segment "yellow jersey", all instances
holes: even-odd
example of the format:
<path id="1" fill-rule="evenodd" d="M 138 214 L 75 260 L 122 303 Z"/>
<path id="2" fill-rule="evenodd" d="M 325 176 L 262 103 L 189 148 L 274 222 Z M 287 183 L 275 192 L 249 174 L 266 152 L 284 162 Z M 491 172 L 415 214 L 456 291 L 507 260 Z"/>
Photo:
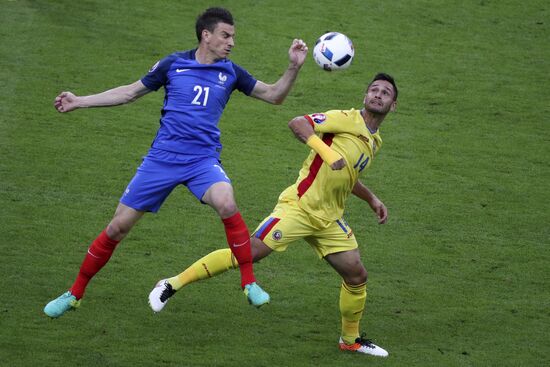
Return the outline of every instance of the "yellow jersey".
<path id="1" fill-rule="evenodd" d="M 333 221 L 342 217 L 346 200 L 363 171 L 369 166 L 382 144 L 382 140 L 378 131 L 370 131 L 365 122 L 359 110 L 353 109 L 349 110 L 333 110 L 323 113 L 316 113 L 304 116 L 311 124 L 314 130 L 324 142 L 343 157 L 347 165 L 341 170 L 332 170 L 313 149 L 303 164 L 296 182 L 281 193 L 279 200 L 285 202 L 294 202 L 305 211 L 314 216 L 326 220 Z"/>

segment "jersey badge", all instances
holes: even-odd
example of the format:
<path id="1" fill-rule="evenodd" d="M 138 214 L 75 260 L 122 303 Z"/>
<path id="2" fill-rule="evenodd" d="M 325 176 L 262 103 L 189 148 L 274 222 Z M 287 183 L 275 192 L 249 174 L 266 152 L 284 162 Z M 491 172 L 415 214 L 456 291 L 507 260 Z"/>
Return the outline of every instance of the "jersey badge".
<path id="1" fill-rule="evenodd" d="M 278 241 L 282 239 L 283 235 L 281 231 L 279 230 L 275 230 L 272 235 L 273 240 Z"/>
<path id="2" fill-rule="evenodd" d="M 158 66 L 160 62 L 160 60 L 158 61 L 150 68 L 149 72 L 153 72 Z"/>
<path id="3" fill-rule="evenodd" d="M 317 124 L 322 124 L 326 119 L 326 115 L 322 113 L 315 113 L 311 115 L 312 120 Z"/>
<path id="4" fill-rule="evenodd" d="M 227 80 L 227 75 L 224 75 L 221 71 L 218 76 L 219 78 L 219 82 L 220 84 L 224 84 Z"/>

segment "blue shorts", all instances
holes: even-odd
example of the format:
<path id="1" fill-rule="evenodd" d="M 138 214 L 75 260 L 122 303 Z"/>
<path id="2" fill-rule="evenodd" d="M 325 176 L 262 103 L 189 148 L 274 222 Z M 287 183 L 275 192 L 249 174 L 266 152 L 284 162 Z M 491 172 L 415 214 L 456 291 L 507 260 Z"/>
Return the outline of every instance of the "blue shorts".
<path id="1" fill-rule="evenodd" d="M 186 186 L 197 199 L 201 200 L 209 187 L 218 182 L 231 182 L 217 157 L 197 157 L 152 149 L 138 168 L 135 175 L 128 185 L 120 200 L 121 203 L 134 209 L 140 211 L 158 212 L 164 201 L 176 186 L 181 184 Z"/>

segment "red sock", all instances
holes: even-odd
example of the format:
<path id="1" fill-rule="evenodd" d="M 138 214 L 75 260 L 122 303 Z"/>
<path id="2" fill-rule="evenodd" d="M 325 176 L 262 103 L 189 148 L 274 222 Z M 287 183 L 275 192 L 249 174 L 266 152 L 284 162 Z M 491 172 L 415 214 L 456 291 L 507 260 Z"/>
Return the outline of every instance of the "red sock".
<path id="1" fill-rule="evenodd" d="M 115 241 L 107 236 L 105 229 L 93 242 L 89 248 L 82 264 L 78 275 L 70 290 L 72 294 L 78 299 L 83 297 L 87 284 L 92 278 L 109 260 L 116 246 L 121 241 Z"/>
<path id="2" fill-rule="evenodd" d="M 243 219 L 239 212 L 238 212 L 229 218 L 222 219 L 224 225 L 228 243 L 231 250 L 239 264 L 239 268 L 241 273 L 241 285 L 244 289 L 245 285 L 256 281 L 254 276 L 251 252 L 250 237 L 249 232 Z"/>

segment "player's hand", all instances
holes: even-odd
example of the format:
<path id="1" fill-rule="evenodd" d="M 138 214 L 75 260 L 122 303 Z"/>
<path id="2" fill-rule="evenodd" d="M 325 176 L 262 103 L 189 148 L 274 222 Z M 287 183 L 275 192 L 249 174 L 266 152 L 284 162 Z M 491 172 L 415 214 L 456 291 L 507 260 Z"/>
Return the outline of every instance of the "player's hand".
<path id="1" fill-rule="evenodd" d="M 308 53 L 308 48 L 304 41 L 300 39 L 294 39 L 292 44 L 289 50 L 289 59 L 291 64 L 297 67 L 301 67 L 305 61 L 305 59 Z"/>
<path id="2" fill-rule="evenodd" d="M 339 170 L 343 169 L 346 165 L 345 159 L 341 158 L 330 165 L 331 169 L 334 170 Z"/>
<path id="3" fill-rule="evenodd" d="M 386 223 L 388 218 L 388 214 L 386 206 L 378 199 L 376 198 L 372 203 L 370 203 L 371 207 L 376 214 L 378 218 L 378 223 L 380 224 L 384 224 Z"/>
<path id="4" fill-rule="evenodd" d="M 61 92 L 56 98 L 54 102 L 54 106 L 57 110 L 59 112 L 69 112 L 77 108 L 78 108 L 77 101 L 78 97 L 73 94 L 74 93 L 68 92 Z"/>

